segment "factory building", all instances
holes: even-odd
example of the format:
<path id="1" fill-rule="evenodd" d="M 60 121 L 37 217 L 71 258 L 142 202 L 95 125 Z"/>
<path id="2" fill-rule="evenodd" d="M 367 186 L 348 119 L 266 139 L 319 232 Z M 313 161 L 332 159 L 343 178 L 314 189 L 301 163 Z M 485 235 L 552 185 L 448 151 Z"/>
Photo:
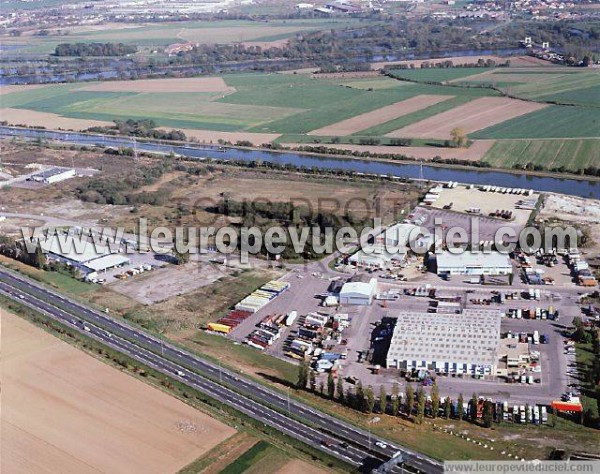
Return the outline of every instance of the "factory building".
<path id="1" fill-rule="evenodd" d="M 375 294 L 377 290 L 377 279 L 373 278 L 368 282 L 360 282 L 358 281 L 345 283 L 340 292 L 339 302 L 343 305 L 368 305 L 372 303 Z"/>
<path id="2" fill-rule="evenodd" d="M 35 174 L 30 176 L 29 180 L 46 184 L 51 184 L 59 182 L 76 176 L 75 170 L 71 168 L 54 167 L 54 168 L 47 169 Z"/>
<path id="3" fill-rule="evenodd" d="M 130 259 L 118 253 L 111 253 L 108 248 L 86 240 L 82 237 L 69 235 L 59 237 L 55 235 L 46 240 L 40 240 L 40 246 L 49 259 L 72 265 L 80 269 L 83 273 L 99 272 L 130 263 Z"/>
<path id="4" fill-rule="evenodd" d="M 412 224 L 400 223 L 390 227 L 380 234 L 375 237 L 374 243 L 350 256 L 348 262 L 356 266 L 376 268 L 382 269 L 400 265 L 406 262 L 409 253 L 412 249 L 423 254 L 430 248 L 433 243 L 433 238 L 426 229 Z"/>
<path id="5" fill-rule="evenodd" d="M 490 275 L 488 276 L 508 275 L 512 274 L 513 270 L 509 256 L 498 252 L 485 252 L 487 253 L 466 251 L 456 254 L 446 251 L 436 256 L 437 270 L 437 274 L 441 276 L 460 275 L 473 276 Z"/>
<path id="6" fill-rule="evenodd" d="M 424 312 L 399 312 L 386 359 L 387 367 L 405 370 L 418 369 L 434 370 L 438 373 L 459 375 L 463 374 L 480 376 L 495 375 L 498 361 L 501 316 L 499 310 L 479 309 L 466 309 L 460 314 L 435 314 Z"/>

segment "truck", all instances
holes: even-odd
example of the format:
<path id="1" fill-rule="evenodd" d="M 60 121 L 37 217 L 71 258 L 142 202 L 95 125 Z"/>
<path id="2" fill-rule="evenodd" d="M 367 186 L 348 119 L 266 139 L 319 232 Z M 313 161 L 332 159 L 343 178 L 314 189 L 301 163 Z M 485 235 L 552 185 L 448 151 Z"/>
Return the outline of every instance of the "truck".
<path id="1" fill-rule="evenodd" d="M 541 423 L 546 424 L 547 424 L 548 420 L 548 417 L 547 410 L 546 406 L 542 406 L 541 409 Z"/>
<path id="2" fill-rule="evenodd" d="M 533 334 L 533 343 L 534 345 L 538 345 L 540 342 L 540 338 L 538 330 L 535 330 Z"/>
<path id="3" fill-rule="evenodd" d="M 285 321 L 286 326 L 290 327 L 296 319 L 298 314 L 296 310 L 292 311 L 287 315 L 286 322 Z"/>

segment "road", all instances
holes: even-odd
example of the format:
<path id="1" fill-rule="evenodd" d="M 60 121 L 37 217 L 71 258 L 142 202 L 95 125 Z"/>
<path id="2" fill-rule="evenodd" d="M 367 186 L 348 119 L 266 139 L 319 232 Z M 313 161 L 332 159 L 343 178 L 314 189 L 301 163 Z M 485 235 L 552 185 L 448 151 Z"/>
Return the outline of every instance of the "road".
<path id="1" fill-rule="evenodd" d="M 443 465 L 435 460 L 382 439 L 354 426 L 314 409 L 309 406 L 184 350 L 161 340 L 141 330 L 82 304 L 68 300 L 63 296 L 13 272 L 0 268 L 0 289 L 1 293 L 85 334 L 120 352 L 178 380 L 183 383 L 255 419 L 315 448 L 323 451 L 363 470 L 375 467 L 394 456 L 398 452 L 402 453 L 405 466 L 420 472 L 436 474 L 443 472 Z"/>

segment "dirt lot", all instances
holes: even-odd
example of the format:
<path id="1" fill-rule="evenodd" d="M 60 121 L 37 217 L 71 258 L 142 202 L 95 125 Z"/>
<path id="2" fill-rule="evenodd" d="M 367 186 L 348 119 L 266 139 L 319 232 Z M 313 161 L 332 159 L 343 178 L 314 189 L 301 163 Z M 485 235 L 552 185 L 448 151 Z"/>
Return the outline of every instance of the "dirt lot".
<path id="1" fill-rule="evenodd" d="M 557 194 L 548 193 L 545 197 L 544 204 L 538 216 L 538 220 L 553 221 L 560 221 L 571 224 L 582 224 L 589 227 L 591 237 L 593 241 L 586 246 L 585 252 L 589 254 L 596 252 L 600 252 L 600 200 L 579 198 Z"/>
<path id="2" fill-rule="evenodd" d="M 494 140 L 474 140 L 469 148 L 452 148 L 430 147 L 402 146 L 372 145 L 338 144 L 326 144 L 327 147 L 343 150 L 360 151 L 368 151 L 372 153 L 385 154 L 391 153 L 408 156 L 417 159 L 430 160 L 438 155 L 443 159 L 455 159 L 477 161 L 481 160 L 494 143 Z M 292 143 L 286 143 L 283 146 L 292 148 L 308 146 L 306 144 Z"/>
<path id="3" fill-rule="evenodd" d="M 531 214 L 531 210 L 516 209 L 515 205 L 517 201 L 525 199 L 536 199 L 540 196 L 537 194 L 527 197 L 520 195 L 485 192 L 475 189 L 468 189 L 462 185 L 452 189 L 445 189 L 440 193 L 439 198 L 431 207 L 441 209 L 446 205 L 453 203 L 452 210 L 458 212 L 463 212 L 474 206 L 481 208 L 481 215 L 486 216 L 497 210 L 503 209 L 513 211 L 514 217 L 514 222 L 522 225 L 526 224 L 528 219 Z"/>
<path id="4" fill-rule="evenodd" d="M 353 134 L 360 131 L 431 106 L 448 99 L 453 96 L 441 95 L 420 95 L 415 97 L 392 104 L 367 113 L 361 114 L 353 117 L 310 132 L 309 135 L 326 136 L 344 136 Z"/>
<path id="5" fill-rule="evenodd" d="M 61 472 L 65 473 L 106 472 L 175 472 L 234 434 L 235 430 L 190 407 L 170 396 L 106 365 L 12 314 L 2 311 L 2 375 L 2 470 L 6 472 Z"/>
<path id="6" fill-rule="evenodd" d="M 467 134 L 505 121 L 546 107 L 546 105 L 506 98 L 490 97 L 483 97 L 405 127 L 385 135 L 391 137 L 428 138 L 451 139 L 450 131 L 456 127 L 463 129 Z"/>
<path id="7" fill-rule="evenodd" d="M 234 88 L 227 85 L 221 77 L 200 77 L 196 78 L 179 78 L 157 79 L 150 79 L 131 81 L 112 81 L 96 83 L 77 90 L 86 91 L 121 92 L 155 93 L 192 92 L 217 92 L 230 93 L 235 92 Z"/>
<path id="8" fill-rule="evenodd" d="M 374 203 L 379 202 L 381 211 L 380 215 L 384 220 L 395 219 L 394 211 L 406 206 L 408 202 L 416 199 L 418 192 L 410 185 L 384 183 L 349 183 L 335 179 L 310 179 L 292 174 L 276 175 L 269 177 L 261 173 L 228 171 L 217 172 L 204 178 L 189 181 L 178 188 L 173 195 L 173 200 L 182 201 L 197 208 L 213 203 L 219 203 L 222 199 L 222 193 L 226 194 L 233 200 L 284 202 L 291 202 L 299 206 L 311 206 L 313 212 L 332 212 L 342 216 L 349 210 L 356 217 L 374 217 L 377 211 Z M 203 219 L 202 212 L 196 212 L 196 218 Z"/>
<path id="9" fill-rule="evenodd" d="M 0 113 L 1 118 L 10 124 L 17 125 L 40 126 L 53 129 L 85 130 L 91 127 L 102 126 L 111 126 L 115 124 L 109 122 L 84 119 L 79 119 L 63 117 L 57 114 L 46 112 L 41 112 L 29 110 L 9 108 L 1 108 Z"/>
<path id="10" fill-rule="evenodd" d="M 168 266 L 123 282 L 119 282 L 111 286 L 113 290 L 147 305 L 156 303 L 177 295 L 188 293 L 197 289 L 211 284 L 218 279 L 234 271 L 230 269 L 224 269 L 220 266 L 208 264 L 199 265 L 195 262 L 190 262 L 183 266 Z"/>
<path id="11" fill-rule="evenodd" d="M 187 137 L 202 143 L 218 143 L 219 140 L 227 141 L 235 144 L 238 141 L 248 141 L 255 145 L 260 145 L 272 142 L 280 136 L 280 134 L 266 133 L 240 132 L 224 132 L 208 130 L 185 129 L 181 129 Z M 171 128 L 165 127 L 159 127 L 160 129 L 171 130 Z"/>

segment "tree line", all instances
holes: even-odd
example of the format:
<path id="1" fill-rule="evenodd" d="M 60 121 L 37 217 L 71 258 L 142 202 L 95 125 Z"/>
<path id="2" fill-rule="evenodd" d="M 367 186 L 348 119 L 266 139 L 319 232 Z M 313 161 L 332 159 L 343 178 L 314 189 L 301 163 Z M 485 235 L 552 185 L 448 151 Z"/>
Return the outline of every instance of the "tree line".
<path id="1" fill-rule="evenodd" d="M 56 46 L 54 55 L 58 57 L 69 56 L 85 57 L 90 56 L 94 56 L 99 57 L 103 56 L 107 57 L 114 56 L 124 56 L 138 52 L 136 46 L 122 43 L 63 43 Z"/>
<path id="2" fill-rule="evenodd" d="M 494 403 L 488 400 L 482 400 L 474 393 L 470 400 L 466 400 L 461 393 L 454 404 L 449 397 L 441 398 L 437 384 L 433 384 L 429 402 L 424 388 L 420 386 L 416 389 L 410 384 L 406 385 L 404 393 L 401 393 L 398 383 L 393 384 L 391 393 L 387 393 L 384 385 L 380 386 L 377 395 L 371 386 L 364 387 L 360 380 L 352 387 L 348 386 L 345 390 L 342 375 L 334 377 L 333 373 L 329 372 L 326 384 L 322 382 L 317 386 L 315 373 L 305 360 L 299 365 L 296 388 L 310 391 L 342 405 L 364 413 L 376 413 L 388 415 L 395 417 L 402 416 L 418 424 L 422 424 L 427 416 L 432 419 L 441 418 L 463 420 L 478 424 L 491 429 L 495 415 L 497 420 L 503 418 L 498 416 Z"/>

